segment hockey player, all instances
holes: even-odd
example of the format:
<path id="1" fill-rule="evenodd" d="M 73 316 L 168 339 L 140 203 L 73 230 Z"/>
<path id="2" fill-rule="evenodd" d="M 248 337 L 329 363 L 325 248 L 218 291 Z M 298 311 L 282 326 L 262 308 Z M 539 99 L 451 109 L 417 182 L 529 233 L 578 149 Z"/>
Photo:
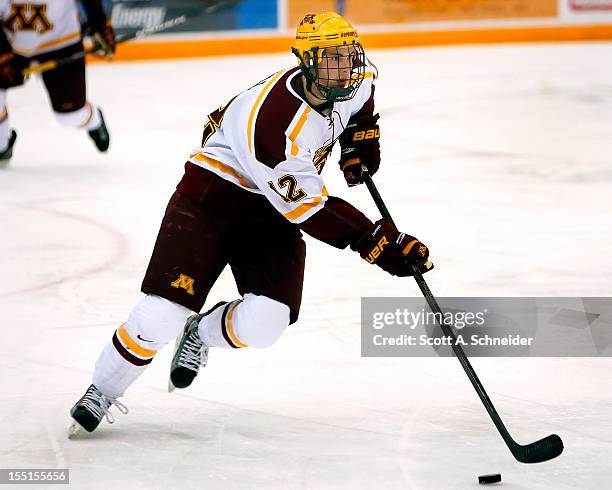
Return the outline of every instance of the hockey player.
<path id="1" fill-rule="evenodd" d="M 10 161 L 17 134 L 15 130 L 10 129 L 6 101 L 7 89 L 24 84 L 22 71 L 32 63 L 40 63 L 70 56 L 83 50 L 79 10 L 76 0 L 52 0 L 31 2 L 12 0 L 0 0 L 0 18 L 2 25 L 0 32 L 0 164 Z M 70 64 L 43 73 L 42 77 L 50 98 L 52 107 L 58 121 L 65 126 L 86 129 L 99 151 L 106 152 L 110 143 L 109 135 L 101 111 L 86 99 L 85 60 L 81 59 Z M 97 41 L 106 55 L 111 56 L 115 50 L 115 36 L 110 23 L 107 19 L 100 0 L 81 0 L 87 14 L 89 25 Z"/>
<path id="2" fill-rule="evenodd" d="M 206 121 L 201 146 L 192 151 L 184 175 L 168 205 L 142 287 L 144 295 L 114 334 L 96 363 L 92 384 L 70 412 L 75 421 L 71 430 L 93 431 L 114 403 L 124 412 L 126 408 L 117 400 L 152 361 L 158 351 L 181 332 L 172 362 L 169 389 L 189 387 L 201 367 L 207 363 L 209 347 L 237 349 L 249 347 L 264 348 L 274 344 L 290 324 L 297 321 L 301 300 L 305 252 L 301 231 L 340 249 L 351 248 L 367 261 L 398 277 L 410 275 L 414 263 L 424 272 L 432 268 L 427 247 L 415 238 L 399 231 L 384 218 L 374 223 L 346 201 L 329 195 L 320 174 L 337 139 L 341 146 L 340 167 L 349 185 L 362 183 L 362 164 L 374 175 L 380 163 L 378 114 L 374 114 L 374 90 L 375 68 L 367 61 L 355 29 L 340 15 L 330 12 L 304 17 L 298 28 L 293 50 L 300 66 L 280 71 L 234 97 L 230 102 L 211 113 Z M 191 314 L 201 310 L 210 290 L 226 265 L 230 264 L 241 298 L 219 303 L 203 314 Z"/>

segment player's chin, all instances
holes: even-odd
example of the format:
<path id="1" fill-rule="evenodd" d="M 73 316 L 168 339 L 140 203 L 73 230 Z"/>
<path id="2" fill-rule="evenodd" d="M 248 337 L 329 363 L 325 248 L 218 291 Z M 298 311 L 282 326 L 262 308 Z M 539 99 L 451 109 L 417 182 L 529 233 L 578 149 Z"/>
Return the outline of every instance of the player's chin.
<path id="1" fill-rule="evenodd" d="M 347 87 L 349 81 L 343 82 L 339 81 L 341 82 L 334 82 L 327 84 L 327 88 L 329 89 L 336 88 L 343 88 Z"/>

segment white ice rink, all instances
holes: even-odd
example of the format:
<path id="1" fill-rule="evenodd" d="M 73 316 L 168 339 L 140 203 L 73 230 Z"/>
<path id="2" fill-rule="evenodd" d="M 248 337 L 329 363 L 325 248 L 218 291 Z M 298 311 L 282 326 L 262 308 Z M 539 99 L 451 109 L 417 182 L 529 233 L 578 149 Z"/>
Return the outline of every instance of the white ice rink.
<path id="1" fill-rule="evenodd" d="M 93 65 L 88 70 L 90 99 L 103 107 L 112 138 L 110 153 L 100 156 L 86 135 L 59 127 L 53 118 L 40 80 L 9 92 L 10 120 L 19 133 L 11 166 L 0 172 L 0 468 L 71 468 L 71 488 L 201 489 L 477 489 L 477 474 L 501 473 L 506 489 L 612 489 L 612 363 L 610 359 L 474 359 L 473 364 L 513 436 L 523 444 L 554 432 L 564 439 L 566 450 L 558 459 L 529 467 L 513 461 L 455 358 L 360 358 L 360 297 L 420 295 L 412 279 L 393 279 L 347 251 L 342 252 L 309 239 L 302 317 L 272 349 L 212 352 L 209 366 L 190 389 L 171 395 L 165 391 L 171 348 L 165 349 L 123 400 L 131 412 L 80 441 L 66 440 L 70 408 L 88 385 L 97 355 L 134 304 L 165 205 L 181 174 L 189 150 L 199 144 L 204 116 L 239 91 L 293 60 L 287 55 L 145 63 Z M 612 44 L 585 43 L 385 50 L 368 53 L 381 72 L 376 95 L 381 118 L 383 163 L 376 180 L 400 228 L 421 238 L 431 249 L 436 269 L 425 277 L 438 296 L 610 296 L 612 292 L 612 62 Z M 347 189 L 338 169 L 336 149 L 324 172 L 328 189 L 376 217 L 377 212 L 365 188 Z M 206 304 L 237 296 L 232 279 L 226 270 Z"/>

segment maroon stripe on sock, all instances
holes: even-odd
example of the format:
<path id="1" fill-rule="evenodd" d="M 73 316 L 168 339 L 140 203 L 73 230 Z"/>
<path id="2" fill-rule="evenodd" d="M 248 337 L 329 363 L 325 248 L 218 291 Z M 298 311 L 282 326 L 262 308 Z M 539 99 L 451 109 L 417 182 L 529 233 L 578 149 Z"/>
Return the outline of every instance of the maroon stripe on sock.
<path id="1" fill-rule="evenodd" d="M 226 329 L 226 318 L 229 308 L 232 303 L 228 303 L 225 307 L 222 315 L 221 322 L 221 328 L 223 336 L 226 341 L 232 348 L 239 349 L 240 347 L 234 344 L 231 339 Z"/>
<path id="2" fill-rule="evenodd" d="M 115 332 L 112 338 L 112 342 L 114 346 L 119 353 L 124 359 L 133 364 L 137 366 L 142 366 L 147 365 L 152 362 L 153 358 L 147 359 L 142 359 L 137 357 L 132 354 L 122 345 L 117 336 L 117 333 Z"/>

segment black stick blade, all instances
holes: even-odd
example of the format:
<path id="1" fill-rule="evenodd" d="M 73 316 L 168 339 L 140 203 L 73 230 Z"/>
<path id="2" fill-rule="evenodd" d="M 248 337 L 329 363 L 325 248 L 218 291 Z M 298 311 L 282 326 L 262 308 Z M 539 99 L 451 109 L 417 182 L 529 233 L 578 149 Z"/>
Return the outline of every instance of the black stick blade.
<path id="1" fill-rule="evenodd" d="M 557 434 L 552 434 L 542 439 L 527 445 L 521 445 L 517 444 L 512 450 L 514 456 L 520 463 L 534 463 L 543 462 L 554 458 L 560 455 L 563 451 L 564 447 L 561 439 Z"/>

